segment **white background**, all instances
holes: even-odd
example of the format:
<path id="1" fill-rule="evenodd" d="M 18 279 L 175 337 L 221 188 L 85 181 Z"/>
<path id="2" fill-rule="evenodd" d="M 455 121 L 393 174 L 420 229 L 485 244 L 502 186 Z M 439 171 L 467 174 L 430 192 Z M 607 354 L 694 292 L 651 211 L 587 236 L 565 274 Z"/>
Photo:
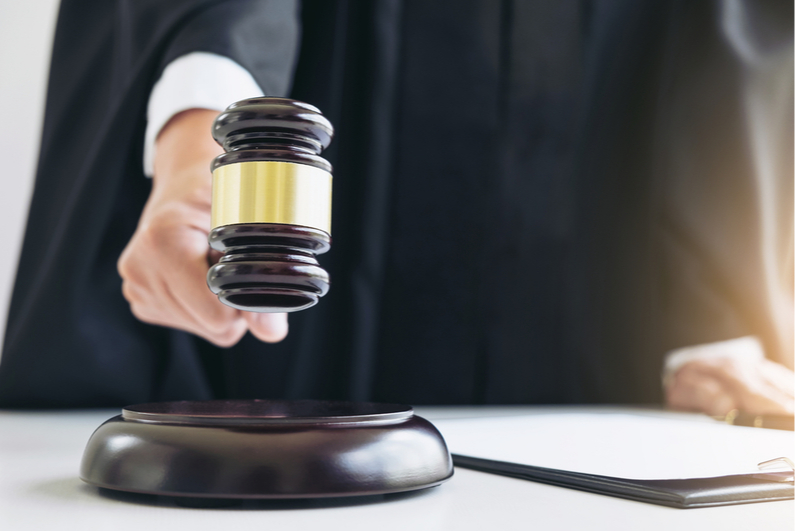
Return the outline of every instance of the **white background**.
<path id="1" fill-rule="evenodd" d="M 0 115 L 2 122 L 0 129 L 0 159 L 2 166 L 0 181 L 0 226 L 3 235 L 0 259 L 0 342 L 4 334 L 7 314 L 14 281 L 30 199 L 38 154 L 52 42 L 59 0 L 1 0 L 0 5 Z"/>

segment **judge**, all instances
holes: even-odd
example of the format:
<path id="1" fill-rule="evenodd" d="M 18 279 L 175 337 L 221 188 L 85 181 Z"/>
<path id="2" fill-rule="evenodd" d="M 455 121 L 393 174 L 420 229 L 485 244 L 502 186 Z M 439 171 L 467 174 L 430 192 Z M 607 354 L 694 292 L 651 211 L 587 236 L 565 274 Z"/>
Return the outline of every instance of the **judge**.
<path id="1" fill-rule="evenodd" d="M 778 250 L 792 240 L 791 85 L 792 29 L 772 4 L 663 2 L 553 3 L 475 1 L 467 3 L 373 2 L 193 1 L 90 4 L 64 0 L 58 22 L 38 176 L 0 367 L 1 406 L 106 406 L 159 400 L 225 397 L 352 399 L 425 403 L 661 402 L 660 374 L 665 352 L 702 344 L 700 362 L 687 349 L 668 379 L 672 404 L 719 413 L 738 408 L 791 412 L 792 309 L 791 256 Z M 339 131 L 328 157 L 335 166 L 333 251 L 322 258 L 332 277 L 333 289 L 315 309 L 293 315 L 288 334 L 285 316 L 241 313 L 221 306 L 204 286 L 209 224 L 209 162 L 221 149 L 211 143 L 208 126 L 225 103 L 257 94 L 229 95 L 220 81 L 269 95 L 287 95 L 319 106 Z M 168 95 L 192 93 L 177 109 Z M 754 149 L 760 133 L 779 140 Z M 791 119 L 777 121 L 782 100 Z M 146 179 L 145 155 L 151 161 L 152 181 Z M 780 91 L 760 93 L 773 79 Z"/>

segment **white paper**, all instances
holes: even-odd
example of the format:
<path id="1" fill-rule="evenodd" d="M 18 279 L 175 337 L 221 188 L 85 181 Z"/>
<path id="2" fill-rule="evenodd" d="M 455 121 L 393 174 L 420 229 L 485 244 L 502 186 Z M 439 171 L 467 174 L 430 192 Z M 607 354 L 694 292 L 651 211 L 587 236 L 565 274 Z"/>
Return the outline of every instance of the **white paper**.
<path id="1" fill-rule="evenodd" d="M 442 420 L 434 422 L 445 438 L 451 452 L 476 457 L 579 472 L 637 479 L 666 479 L 714 476 L 757 472 L 759 462 L 779 457 L 793 457 L 795 446 L 795 434 L 785 431 L 729 426 L 716 422 L 701 422 L 640 415 L 609 413 L 552 413 L 496 418 Z"/>

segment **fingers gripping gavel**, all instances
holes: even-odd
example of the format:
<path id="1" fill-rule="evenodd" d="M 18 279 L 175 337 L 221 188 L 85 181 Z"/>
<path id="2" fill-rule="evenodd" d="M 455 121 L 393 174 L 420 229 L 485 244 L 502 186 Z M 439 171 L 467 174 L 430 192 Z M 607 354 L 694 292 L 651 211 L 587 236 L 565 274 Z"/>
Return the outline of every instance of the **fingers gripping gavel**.
<path id="1" fill-rule="evenodd" d="M 187 331 L 226 348 L 238 342 L 247 331 L 265 342 L 281 341 L 289 331 L 285 313 L 312 306 L 328 289 L 328 275 L 317 263 L 314 255 L 328 250 L 330 243 L 330 164 L 317 155 L 330 143 L 333 128 L 315 107 L 286 99 L 259 98 L 233 104 L 221 117 L 209 109 L 191 109 L 174 116 L 158 135 L 151 192 L 135 231 L 119 259 L 118 269 L 122 282 L 122 292 L 136 318 L 148 323 Z M 220 262 L 207 271 L 207 236 L 213 248 L 226 254 Z M 207 164 L 214 159 L 214 178 L 207 173 Z M 213 126 L 215 141 L 206 131 Z M 216 297 L 204 285 L 208 282 Z M 222 155 L 220 144 L 229 152 Z"/>

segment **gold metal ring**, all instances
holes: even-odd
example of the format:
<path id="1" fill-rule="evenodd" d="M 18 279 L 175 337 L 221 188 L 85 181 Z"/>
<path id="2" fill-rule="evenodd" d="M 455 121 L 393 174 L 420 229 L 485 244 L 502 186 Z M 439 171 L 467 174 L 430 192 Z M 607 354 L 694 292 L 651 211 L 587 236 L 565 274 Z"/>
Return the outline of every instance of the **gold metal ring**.
<path id="1" fill-rule="evenodd" d="M 211 218 L 212 228 L 231 224 L 250 223 L 275 223 L 297 225 L 315 228 L 331 234 L 331 207 L 332 175 L 324 170 L 303 164 L 271 161 L 248 161 L 221 166 L 213 171 L 212 209 Z"/>

